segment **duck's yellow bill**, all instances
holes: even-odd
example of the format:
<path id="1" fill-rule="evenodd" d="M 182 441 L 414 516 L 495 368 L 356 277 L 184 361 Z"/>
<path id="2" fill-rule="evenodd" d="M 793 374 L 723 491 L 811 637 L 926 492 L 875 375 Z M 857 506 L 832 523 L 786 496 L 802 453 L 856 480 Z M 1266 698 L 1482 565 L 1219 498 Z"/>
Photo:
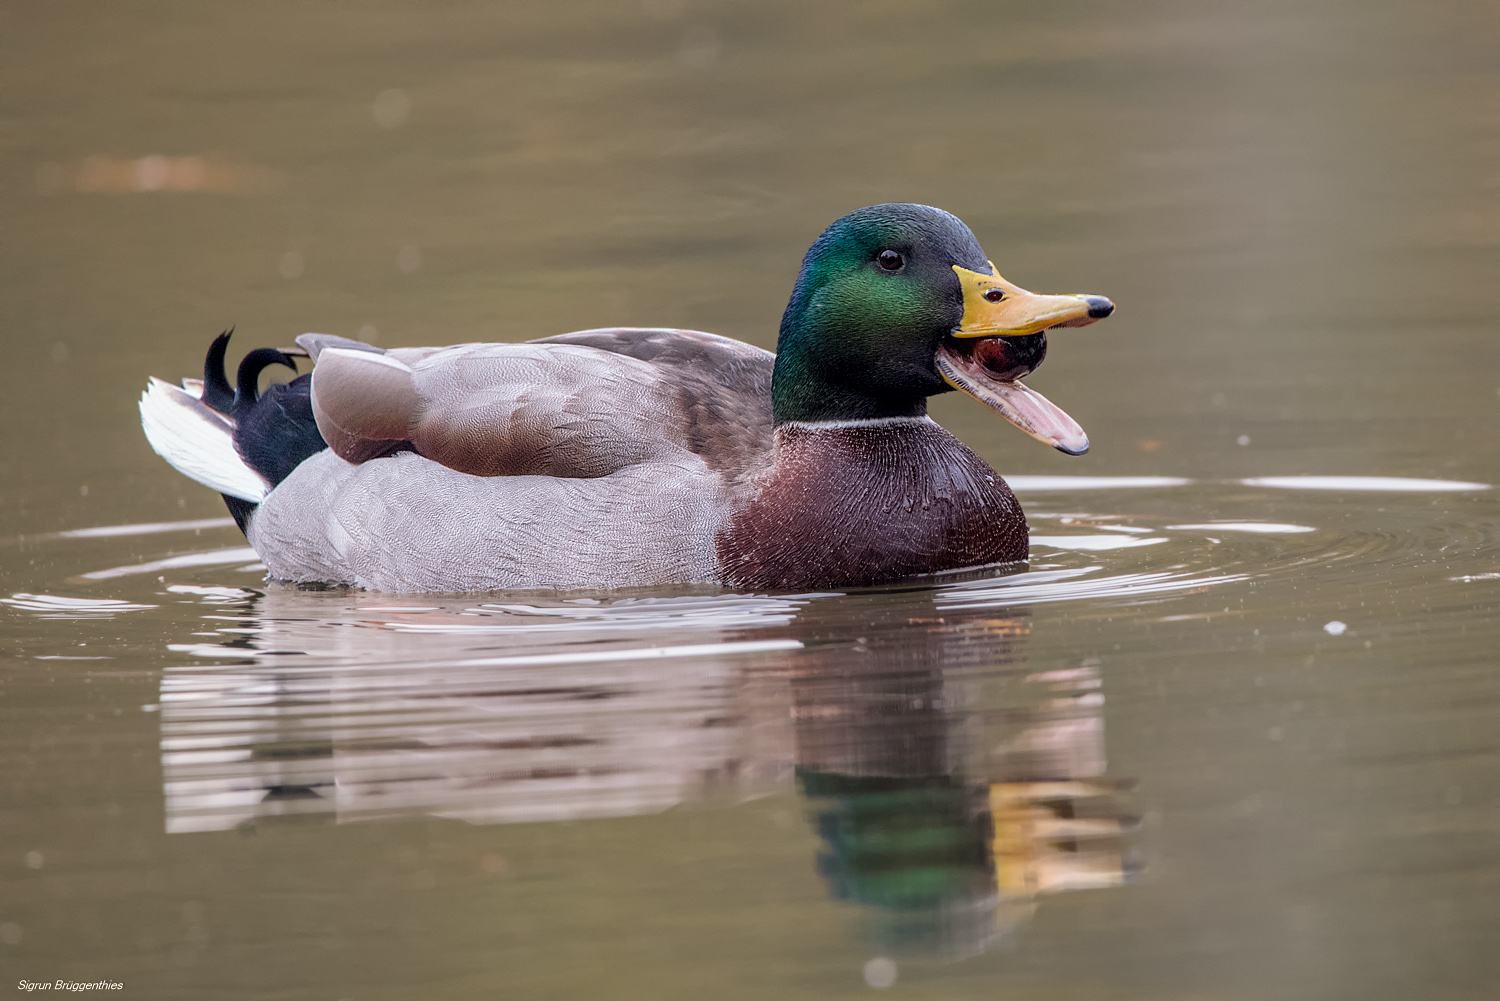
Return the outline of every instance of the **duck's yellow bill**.
<path id="1" fill-rule="evenodd" d="M 945 340 L 937 352 L 936 366 L 947 383 L 985 404 L 1028 435 L 1067 454 L 1080 455 L 1088 451 L 1089 440 L 1080 425 L 1064 411 L 1019 380 L 1031 367 L 1013 367 L 1004 362 L 1010 353 L 1005 342 L 986 343 L 978 339 L 1026 337 L 1056 328 L 1088 325 L 1113 313 L 1114 304 L 1105 297 L 1088 295 L 1036 295 L 1003 279 L 990 263 L 990 275 L 954 266 L 963 290 L 964 310 L 960 324 L 950 335 L 966 343 Z"/>
<path id="2" fill-rule="evenodd" d="M 964 308 L 960 326 L 952 332 L 954 337 L 1025 336 L 1057 327 L 1085 326 L 1110 315 L 1115 305 L 1106 297 L 1091 295 L 1039 295 L 1021 288 L 1001 277 L 990 262 L 991 274 L 985 274 L 953 265 L 962 287 Z"/>

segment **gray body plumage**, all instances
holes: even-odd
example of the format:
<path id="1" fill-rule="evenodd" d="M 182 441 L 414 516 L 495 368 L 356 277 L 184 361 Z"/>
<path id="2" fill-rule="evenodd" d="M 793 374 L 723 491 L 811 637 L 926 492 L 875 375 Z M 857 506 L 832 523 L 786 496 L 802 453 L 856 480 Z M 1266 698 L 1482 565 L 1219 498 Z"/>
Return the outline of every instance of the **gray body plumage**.
<path id="1" fill-rule="evenodd" d="M 676 330 L 600 330 L 521 344 L 481 344 L 375 353 L 322 344 L 313 378 L 314 413 L 330 448 L 304 461 L 266 496 L 248 526 L 248 536 L 274 578 L 347 584 L 393 592 L 632 586 L 721 580 L 715 540 L 770 457 L 771 420 L 768 390 L 773 354 L 727 338 Z"/>
<path id="2" fill-rule="evenodd" d="M 273 577 L 287 580 L 343 583 L 371 589 L 408 592 L 546 588 L 616 587 L 717 580 L 714 537 L 730 514 L 730 494 L 717 474 L 695 457 L 633 465 L 606 476 L 586 479 L 535 475 L 484 477 L 458 472 L 413 453 L 402 453 L 355 465 L 326 450 L 306 460 L 268 496 L 250 522 L 248 536 Z"/>

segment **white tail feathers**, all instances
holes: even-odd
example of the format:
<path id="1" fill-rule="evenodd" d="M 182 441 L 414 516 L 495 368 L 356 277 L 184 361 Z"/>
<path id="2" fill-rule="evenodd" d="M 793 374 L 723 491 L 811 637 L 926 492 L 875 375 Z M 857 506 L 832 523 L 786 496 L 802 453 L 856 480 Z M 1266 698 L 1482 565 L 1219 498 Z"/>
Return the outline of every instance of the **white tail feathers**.
<path id="1" fill-rule="evenodd" d="M 219 492 L 258 504 L 270 492 L 270 484 L 243 461 L 233 445 L 233 423 L 208 407 L 193 393 L 153 377 L 139 403 L 143 428 L 152 449 L 184 475 Z M 201 389 L 201 384 L 194 380 L 191 388 Z"/>

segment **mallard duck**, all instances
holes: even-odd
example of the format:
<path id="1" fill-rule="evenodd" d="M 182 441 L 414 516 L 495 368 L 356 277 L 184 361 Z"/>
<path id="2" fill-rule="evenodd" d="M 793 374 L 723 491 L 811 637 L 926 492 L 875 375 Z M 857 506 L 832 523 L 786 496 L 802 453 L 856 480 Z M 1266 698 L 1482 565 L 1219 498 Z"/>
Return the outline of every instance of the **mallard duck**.
<path id="1" fill-rule="evenodd" d="M 967 225 L 936 207 L 897 203 L 865 207 L 834 222 L 808 250 L 781 323 L 777 354 L 719 335 L 679 329 L 600 328 L 518 343 L 385 350 L 329 335 L 303 334 L 296 349 L 260 349 L 245 356 L 233 388 L 223 373 L 227 333 L 209 349 L 203 382 L 184 380 L 183 389 L 153 379 L 140 406 L 152 448 L 187 475 L 220 491 L 273 578 L 403 592 L 615 587 L 699 582 L 735 588 L 797 590 L 877 584 L 916 575 L 1027 559 L 1027 521 L 1011 490 L 993 469 L 927 415 L 927 398 L 957 388 L 1030 435 L 1070 455 L 1088 450 L 1080 425 L 1020 380 L 1042 362 L 1048 329 L 1090 324 L 1114 311 L 1103 296 L 1032 294 L 999 276 Z M 313 372 L 257 393 L 257 376 L 270 363 L 293 366 L 299 352 L 313 358 Z"/>

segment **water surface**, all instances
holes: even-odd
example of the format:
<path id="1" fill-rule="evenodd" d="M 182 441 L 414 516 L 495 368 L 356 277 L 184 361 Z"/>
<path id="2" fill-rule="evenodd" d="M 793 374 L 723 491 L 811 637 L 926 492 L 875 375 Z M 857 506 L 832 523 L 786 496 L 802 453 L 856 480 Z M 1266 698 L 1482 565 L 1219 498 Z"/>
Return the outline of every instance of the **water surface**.
<path id="1" fill-rule="evenodd" d="M 8 364 L 0 372 L 0 720 L 0 973 L 11 980 L 112 979 L 146 998 L 837 997 L 879 990 L 930 998 L 1489 999 L 1500 976 L 1500 687 L 1493 661 L 1500 580 L 1499 372 L 1492 305 L 1500 199 L 1495 163 L 1498 17 L 1482 4 L 765 4 L 651 3 L 0 7 L 0 315 Z M 933 413 L 1009 477 L 1032 521 L 1030 566 L 845 593 L 738 595 L 714 590 L 418 596 L 299 590 L 270 583 L 214 495 L 173 473 L 143 443 L 134 408 L 147 376 L 192 376 L 211 335 L 233 323 L 242 348 L 318 330 L 395 345 L 536 337 L 606 323 L 708 328 L 769 347 L 802 251 L 828 221 L 855 206 L 894 198 L 939 204 L 968 220 L 1006 277 L 1039 291 L 1099 291 L 1121 305 L 1108 323 L 1058 335 L 1032 383 L 1081 420 L 1095 447 L 1081 460 L 1050 453 L 963 399 L 935 399 Z"/>

